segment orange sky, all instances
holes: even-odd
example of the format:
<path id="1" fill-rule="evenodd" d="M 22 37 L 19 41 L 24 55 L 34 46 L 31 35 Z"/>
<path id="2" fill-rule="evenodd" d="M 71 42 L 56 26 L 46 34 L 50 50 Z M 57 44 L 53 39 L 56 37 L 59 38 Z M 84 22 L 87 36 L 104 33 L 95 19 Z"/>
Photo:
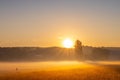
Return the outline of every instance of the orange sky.
<path id="1" fill-rule="evenodd" d="M 50 0 L 42 1 L 29 1 L 31 0 L 22 1 L 10 0 L 12 1 L 7 0 L 9 1 L 0 1 L 0 46 L 6 46 L 4 47 L 15 46 L 38 46 L 42 47 L 55 46 L 62 46 L 62 43 L 65 38 L 70 38 L 74 41 L 77 39 L 81 40 L 84 45 L 95 46 L 97 46 L 120 47 L 120 15 L 119 17 L 120 11 L 120 1 L 116 0 L 103 1 L 85 0 L 86 1 L 72 0 L 58 1 L 54 0 L 48 1 Z"/>

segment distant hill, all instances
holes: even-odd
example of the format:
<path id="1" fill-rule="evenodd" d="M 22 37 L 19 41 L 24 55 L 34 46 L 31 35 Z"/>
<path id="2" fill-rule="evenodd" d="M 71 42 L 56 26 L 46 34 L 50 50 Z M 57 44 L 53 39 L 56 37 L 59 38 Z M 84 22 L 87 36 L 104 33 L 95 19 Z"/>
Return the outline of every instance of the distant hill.
<path id="1" fill-rule="evenodd" d="M 38 47 L 8 47 L 2 48 L 1 46 L 0 51 L 0 61 L 5 61 L 9 62 L 10 61 L 54 61 L 58 60 L 56 61 L 60 60 L 58 61 L 65 60 L 77 60 L 76 57 L 76 53 L 74 49 L 69 49 L 57 47 L 50 47 L 46 48 Z M 120 60 L 120 48 L 107 48 L 109 47 L 98 48 L 86 46 L 84 46 L 83 49 L 84 59 L 87 60 Z"/>

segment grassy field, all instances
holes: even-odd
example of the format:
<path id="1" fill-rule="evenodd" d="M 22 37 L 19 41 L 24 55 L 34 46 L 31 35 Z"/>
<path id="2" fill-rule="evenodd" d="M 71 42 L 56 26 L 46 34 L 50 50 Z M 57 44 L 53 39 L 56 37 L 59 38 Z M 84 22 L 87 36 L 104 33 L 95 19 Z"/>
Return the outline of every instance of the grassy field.
<path id="1" fill-rule="evenodd" d="M 101 65 L 88 64 L 85 64 L 81 65 L 82 66 L 72 68 L 71 66 L 71 68 L 67 68 L 68 66 L 65 68 L 59 68 L 48 70 L 38 71 L 40 70 L 32 71 L 21 71 L 8 73 L 0 76 L 0 80 L 120 80 L 120 66 L 114 65 L 109 65 L 105 66 Z"/>

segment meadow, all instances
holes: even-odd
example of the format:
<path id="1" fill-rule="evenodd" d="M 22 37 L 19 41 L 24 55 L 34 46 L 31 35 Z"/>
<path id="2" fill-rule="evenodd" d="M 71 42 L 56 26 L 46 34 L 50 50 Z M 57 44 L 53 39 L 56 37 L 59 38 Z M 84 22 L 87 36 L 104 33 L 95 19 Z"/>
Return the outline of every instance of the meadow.
<path id="1" fill-rule="evenodd" d="M 59 63 L 56 64 L 59 66 L 54 66 L 53 68 L 53 66 L 50 68 L 40 70 L 37 68 L 33 70 L 17 70 L 19 71 L 5 73 L 0 75 L 0 80 L 120 80 L 120 65 L 115 64 L 105 65 L 104 63 L 104 65 L 93 63 L 95 64 L 84 63 L 80 64 L 76 63 L 70 63 L 66 65 L 62 65 L 58 65 Z M 67 62 L 63 63 L 66 64 L 66 63 Z M 62 61 L 61 63 L 62 64 Z"/>

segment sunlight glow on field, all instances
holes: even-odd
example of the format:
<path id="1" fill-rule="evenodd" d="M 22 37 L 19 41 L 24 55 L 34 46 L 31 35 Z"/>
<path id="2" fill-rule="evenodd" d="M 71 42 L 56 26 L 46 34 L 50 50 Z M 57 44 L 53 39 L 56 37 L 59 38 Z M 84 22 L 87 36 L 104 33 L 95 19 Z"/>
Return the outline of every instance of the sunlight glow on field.
<path id="1" fill-rule="evenodd" d="M 113 65 L 117 64 L 115 65 L 120 65 L 120 62 L 106 62 L 102 61 L 104 62 L 101 62 L 97 61 L 99 62 L 89 61 L 80 62 L 78 61 L 48 61 L 44 62 L 16 62 L 18 63 L 14 62 L 10 62 L 6 63 L 8 62 L 3 63 L 5 62 L 0 62 L 0 72 L 10 72 L 8 71 L 16 72 L 16 68 L 18 68 L 18 71 L 41 71 L 46 70 L 44 71 L 49 70 L 61 70 L 76 69 L 86 69 L 94 67 L 94 66 L 99 64 L 102 65 Z"/>
<path id="2" fill-rule="evenodd" d="M 1 67 L 0 69 L 3 68 L 11 69 L 11 71 L 6 71 L 6 73 L 3 72 L 3 74 L 0 70 L 0 80 L 14 80 L 12 79 L 17 80 L 81 80 L 85 79 L 83 80 L 88 80 L 89 77 L 89 80 L 120 80 L 120 76 L 119 73 L 120 69 L 119 66 L 114 66 L 116 65 L 109 67 L 111 66 L 97 65 L 96 63 L 94 64 L 89 64 L 93 62 L 91 61 L 87 61 L 87 63 L 83 62 L 71 61 L 52 61 L 54 62 L 49 61 L 47 62 L 33 62 L 29 63 L 31 62 L 20 63 L 22 62 L 18 63 L 3 63 L 5 64 L 0 63 L 0 67 Z M 16 71 L 15 67 L 18 67 L 18 70 Z"/>
<path id="3" fill-rule="evenodd" d="M 83 62 L 73 61 L 49 61 L 45 62 L 21 62 L 17 63 L 13 62 L 14 63 L 10 62 L 12 63 L 0 63 L 0 68 L 1 66 L 0 71 L 2 70 L 3 71 L 12 71 L 12 72 L 16 71 L 16 69 L 17 67 L 19 71 L 30 71 L 39 70 L 37 71 L 42 70 L 55 70 L 68 69 L 81 68 L 85 68 L 89 66 L 90 66 L 90 65 Z"/>

